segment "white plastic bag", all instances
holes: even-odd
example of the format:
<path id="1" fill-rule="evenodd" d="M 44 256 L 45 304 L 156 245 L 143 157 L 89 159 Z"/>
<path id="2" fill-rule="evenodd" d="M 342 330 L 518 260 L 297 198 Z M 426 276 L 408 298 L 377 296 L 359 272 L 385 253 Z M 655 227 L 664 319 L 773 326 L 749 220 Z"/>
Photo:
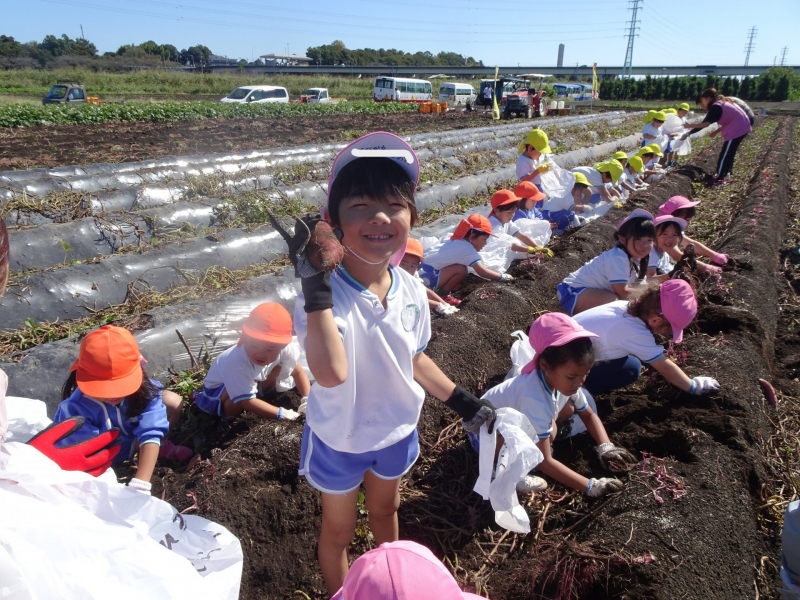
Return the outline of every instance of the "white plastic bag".
<path id="1" fill-rule="evenodd" d="M 691 143 L 689 138 L 682 140 L 679 138 L 675 138 L 672 142 L 672 151 L 677 153 L 678 156 L 685 156 L 691 154 Z"/>
<path id="2" fill-rule="evenodd" d="M 494 234 L 496 237 L 489 236 L 488 240 L 484 248 L 480 251 L 481 261 L 486 268 L 502 273 L 506 271 L 517 254 L 511 247 L 512 243 L 518 243 L 517 239 L 502 232 Z"/>
<path id="3" fill-rule="evenodd" d="M 543 192 L 552 198 L 557 197 L 564 197 L 571 192 L 575 182 L 575 175 L 571 171 L 563 169 L 558 165 L 550 161 L 551 168 L 540 176 L 540 184 Z"/>
<path id="4" fill-rule="evenodd" d="M 535 243 L 540 246 L 544 246 L 551 240 L 552 232 L 549 221 L 541 219 L 534 219 L 523 218 L 513 221 L 513 224 L 519 228 L 520 232 L 532 238 Z"/>
<path id="5" fill-rule="evenodd" d="M 680 117 L 674 114 L 669 113 L 662 127 L 662 131 L 667 135 L 681 131 L 684 129 L 683 123 Z"/>
<path id="6" fill-rule="evenodd" d="M 26 442 L 36 434 L 50 425 L 51 421 L 47 416 L 47 408 L 45 403 L 39 400 L 10 396 L 6 396 L 5 401 L 8 419 L 8 431 L 6 437 L 6 442 Z"/>
<path id="7" fill-rule="evenodd" d="M 501 408 L 496 411 L 497 417 L 493 431 L 490 435 L 485 424 L 481 427 L 480 437 L 479 476 L 473 490 L 490 502 L 495 512 L 496 523 L 502 527 L 518 533 L 530 533 L 530 520 L 524 508 L 519 504 L 516 488 L 517 483 L 523 480 L 544 458 L 534 441 L 536 433 L 529 420 L 522 413 L 510 408 Z M 495 477 L 492 481 L 497 432 L 504 438 L 507 451 L 503 464 L 498 464 Z"/>
<path id="8" fill-rule="evenodd" d="M 529 342 L 529 336 L 519 329 L 511 333 L 511 337 L 515 340 L 511 346 L 510 355 L 512 367 L 504 378 L 507 380 L 520 375 L 523 367 L 533 360 L 535 352 Z"/>

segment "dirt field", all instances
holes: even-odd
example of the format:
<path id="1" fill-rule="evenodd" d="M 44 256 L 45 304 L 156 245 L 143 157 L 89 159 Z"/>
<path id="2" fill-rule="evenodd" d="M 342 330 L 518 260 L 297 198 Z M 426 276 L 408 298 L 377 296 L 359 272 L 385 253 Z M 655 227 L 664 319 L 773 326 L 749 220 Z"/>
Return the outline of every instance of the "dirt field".
<path id="1" fill-rule="evenodd" d="M 529 536 L 510 534 L 496 527 L 490 506 L 471 491 L 477 475 L 477 461 L 454 417 L 433 398 L 426 401 L 419 427 L 423 455 L 402 484 L 401 537 L 423 542 L 442 558 L 465 589 L 499 600 L 528 598 L 679 599 L 778 598 L 779 517 L 785 502 L 788 475 L 771 455 L 796 457 L 791 441 L 797 437 L 799 285 L 798 160 L 789 158 L 798 147 L 794 118 L 769 120 L 770 130 L 743 143 L 737 184 L 707 192 L 692 183 L 713 172 L 720 143 L 712 144 L 685 168 L 658 183 L 633 203 L 653 210 L 674 194 L 704 198 L 694 229 L 715 222 L 715 248 L 734 257 L 721 277 L 695 281 L 701 310 L 683 345 L 670 353 L 689 375 L 712 375 L 722 382 L 721 392 L 705 397 L 688 396 L 647 373 L 634 386 L 597 398 L 599 411 L 613 440 L 643 458 L 641 466 L 627 474 L 616 474 L 626 483 L 624 492 L 602 500 L 591 500 L 558 484 L 527 502 L 533 530 Z M 228 431 L 219 429 L 191 409 L 185 437 L 202 448 L 205 461 L 186 474 L 161 468 L 154 479 L 154 492 L 179 508 L 225 524 L 240 538 L 246 555 L 241 598 L 325 598 L 316 560 L 316 542 L 320 521 L 319 495 L 297 473 L 302 424 L 238 419 Z M 512 270 L 518 281 L 509 285 L 470 281 L 459 293 L 464 300 L 459 318 L 435 318 L 428 354 L 454 380 L 478 395 L 503 379 L 509 365 L 510 332 L 527 328 L 539 313 L 559 309 L 553 290 L 566 274 L 609 247 L 614 225 L 624 213 L 615 210 L 607 217 L 551 244 L 556 257 L 540 265 L 526 261 Z M 555 444 L 554 455 L 583 474 L 606 477 L 587 435 Z M 777 411 L 767 405 L 757 380 L 762 376 L 777 385 L 781 405 Z M 363 510 L 352 551 L 355 556 L 371 546 Z M 277 399 L 287 407 L 298 401 L 288 394 Z M 793 433 L 776 435 L 783 428 Z"/>

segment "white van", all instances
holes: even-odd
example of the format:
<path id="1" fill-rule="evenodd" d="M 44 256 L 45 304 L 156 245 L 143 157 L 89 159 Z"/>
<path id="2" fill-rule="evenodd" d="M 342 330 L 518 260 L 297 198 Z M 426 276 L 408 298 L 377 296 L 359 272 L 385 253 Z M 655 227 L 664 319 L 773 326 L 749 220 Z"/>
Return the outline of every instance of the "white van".
<path id="1" fill-rule="evenodd" d="M 470 107 L 474 106 L 477 95 L 473 87 L 467 84 L 450 82 L 445 82 L 440 86 L 438 96 L 438 101 L 443 102 L 447 102 L 449 107 L 453 107 L 463 105 Z"/>
<path id="2" fill-rule="evenodd" d="M 285 87 L 260 85 L 258 86 L 243 86 L 236 89 L 227 96 L 219 101 L 221 103 L 249 103 L 253 102 L 258 103 L 289 103 L 289 95 Z"/>

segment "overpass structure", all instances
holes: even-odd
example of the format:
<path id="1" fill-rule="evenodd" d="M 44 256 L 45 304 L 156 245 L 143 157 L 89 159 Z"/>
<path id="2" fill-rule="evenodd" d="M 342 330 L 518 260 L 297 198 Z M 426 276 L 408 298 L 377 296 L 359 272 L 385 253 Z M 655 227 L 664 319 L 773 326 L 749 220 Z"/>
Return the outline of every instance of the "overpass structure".
<path id="1" fill-rule="evenodd" d="M 495 67 L 474 67 L 410 66 L 359 66 L 311 65 L 307 66 L 293 65 L 285 66 L 244 66 L 245 71 L 252 74 L 288 74 L 301 75 L 320 74 L 354 76 L 388 75 L 426 78 L 436 74 L 457 77 L 473 77 L 494 78 Z M 757 76 L 774 65 L 753 66 L 735 66 L 696 65 L 692 66 L 632 66 L 632 76 L 705 76 L 711 74 L 719 76 Z M 520 75 L 533 72 L 553 76 L 592 76 L 592 67 L 584 65 L 579 67 L 505 66 L 499 67 L 500 75 Z M 597 66 L 598 78 L 616 78 L 623 74 L 623 66 Z M 237 71 L 236 67 L 213 66 L 204 68 L 204 72 L 230 72 Z M 794 71 L 800 75 L 800 66 L 793 66 Z"/>

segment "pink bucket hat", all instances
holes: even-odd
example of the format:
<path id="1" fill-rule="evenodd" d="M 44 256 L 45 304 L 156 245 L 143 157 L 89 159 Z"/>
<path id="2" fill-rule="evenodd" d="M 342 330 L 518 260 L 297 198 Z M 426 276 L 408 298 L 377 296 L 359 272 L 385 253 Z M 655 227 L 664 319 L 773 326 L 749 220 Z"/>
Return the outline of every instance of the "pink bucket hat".
<path id="1" fill-rule="evenodd" d="M 641 208 L 637 208 L 632 211 L 633 212 L 618 223 L 617 230 L 618 230 L 628 221 L 633 219 L 640 218 L 652 220 L 654 219 L 653 215 L 649 212 Z"/>
<path id="2" fill-rule="evenodd" d="M 693 202 L 686 198 L 681 196 L 673 196 L 666 202 L 659 207 L 659 214 L 672 214 L 678 210 L 694 207 L 700 204 L 700 201 L 695 201 Z"/>
<path id="3" fill-rule="evenodd" d="M 675 217 L 670 214 L 659 214 L 654 220 L 654 224 L 656 227 L 665 222 L 675 222 L 678 226 L 682 234 L 684 232 L 688 225 L 687 221 L 678 217 Z"/>
<path id="4" fill-rule="evenodd" d="M 673 343 L 681 343 L 683 339 L 683 331 L 695 318 L 697 311 L 697 304 L 694 291 L 688 282 L 678 279 L 672 279 L 661 284 L 660 291 L 662 314 L 671 325 L 673 332 Z"/>
<path id="5" fill-rule="evenodd" d="M 595 338 L 599 336 L 585 329 L 569 316 L 562 313 L 551 312 L 543 315 L 534 322 L 529 331 L 529 341 L 535 352 L 534 359 L 522 368 L 521 374 L 528 374 L 538 367 L 538 358 L 545 349 L 551 346 L 562 346 L 578 338 Z"/>
<path id="6" fill-rule="evenodd" d="M 353 564 L 345 578 L 342 588 L 330 600 L 485 600 L 479 596 L 461 591 L 452 575 L 436 557 L 425 547 L 411 541 L 399 541 L 390 543 L 385 543 L 359 557 Z"/>

